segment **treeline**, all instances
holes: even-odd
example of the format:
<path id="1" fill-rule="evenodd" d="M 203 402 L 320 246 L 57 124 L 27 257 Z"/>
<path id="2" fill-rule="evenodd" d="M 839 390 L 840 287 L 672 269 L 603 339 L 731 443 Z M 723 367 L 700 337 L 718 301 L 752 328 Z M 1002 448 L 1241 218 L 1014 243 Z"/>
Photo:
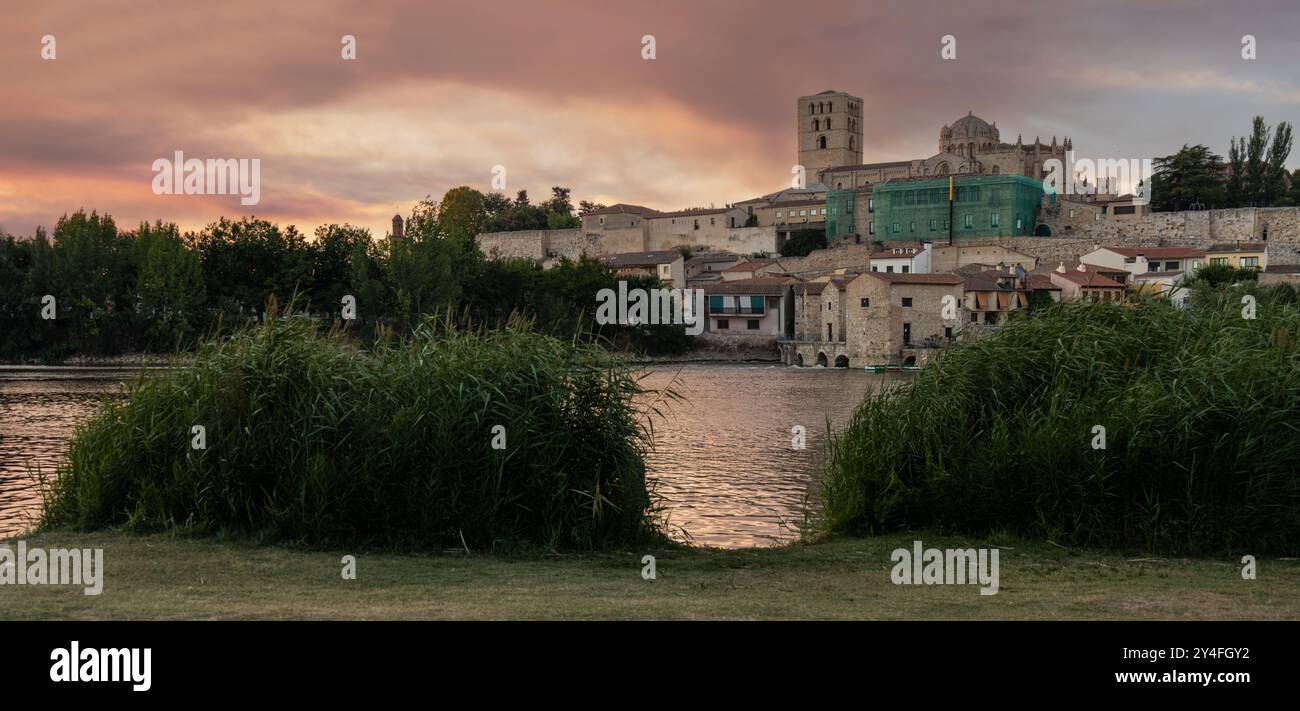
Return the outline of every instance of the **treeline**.
<path id="1" fill-rule="evenodd" d="M 532 318 L 540 331 L 601 340 L 625 349 L 655 354 L 678 351 L 687 343 L 682 327 L 601 327 L 594 323 L 595 295 L 602 288 L 614 288 L 618 279 L 605 264 L 592 260 L 570 261 L 547 271 L 528 260 L 496 261 L 485 259 L 473 237 L 487 230 L 560 228 L 577 222 L 566 188 L 556 188 L 550 201 L 534 206 L 522 192 L 513 200 L 463 187 L 449 191 L 440 202 L 424 199 L 410 213 L 403 240 L 375 239 L 366 229 L 346 224 L 320 225 L 310 238 L 296 229 L 253 217 L 218 220 L 198 232 L 181 233 L 173 223 L 142 223 L 133 230 L 120 229 L 111 216 L 82 210 L 60 219 L 49 235 L 40 229 L 30 240 L 0 234 L 0 359 L 42 360 L 190 349 L 205 334 L 219 333 L 260 318 L 270 297 L 309 317 L 341 320 L 344 297 L 356 299 L 356 319 L 340 323 L 367 341 L 382 327 L 401 335 L 434 311 L 453 314 L 462 322 L 492 327 L 516 313 Z"/>
<path id="2" fill-rule="evenodd" d="M 1281 122 L 1275 127 L 1268 126 L 1260 115 L 1253 119 L 1250 136 L 1235 137 L 1230 141 L 1227 161 L 1204 145 L 1184 146 L 1176 154 L 1154 159 L 1151 197 L 1153 209 L 1161 211 L 1250 207 L 1275 207 L 1300 205 L 1300 169 L 1290 173 L 1284 168 L 1292 147 L 1292 126 L 1287 122 Z"/>

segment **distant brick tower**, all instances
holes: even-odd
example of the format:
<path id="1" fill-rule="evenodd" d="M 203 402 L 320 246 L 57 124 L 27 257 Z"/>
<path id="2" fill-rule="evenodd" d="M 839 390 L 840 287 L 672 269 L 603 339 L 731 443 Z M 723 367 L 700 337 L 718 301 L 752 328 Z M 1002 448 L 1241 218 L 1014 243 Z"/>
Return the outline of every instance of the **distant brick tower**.
<path id="1" fill-rule="evenodd" d="M 862 99 L 843 92 L 826 91 L 816 95 L 798 97 L 796 109 L 798 132 L 798 159 L 812 182 L 818 171 L 827 168 L 861 164 L 863 152 L 862 143 Z"/>
<path id="2" fill-rule="evenodd" d="M 400 214 L 395 214 L 392 221 L 392 227 L 391 240 L 395 242 L 403 240 L 404 234 L 404 225 L 403 220 Z"/>

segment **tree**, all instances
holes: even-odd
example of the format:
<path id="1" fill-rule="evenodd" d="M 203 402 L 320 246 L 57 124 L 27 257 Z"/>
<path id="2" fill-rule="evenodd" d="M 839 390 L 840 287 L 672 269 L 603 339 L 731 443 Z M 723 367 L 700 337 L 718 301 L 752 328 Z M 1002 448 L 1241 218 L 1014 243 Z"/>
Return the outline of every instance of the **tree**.
<path id="1" fill-rule="evenodd" d="M 1270 128 L 1261 116 L 1254 116 L 1249 137 L 1234 137 L 1230 144 L 1229 163 L 1231 172 L 1227 181 L 1227 197 L 1229 205 L 1237 207 L 1251 206 L 1264 207 L 1279 205 L 1286 196 L 1286 177 L 1284 165 L 1292 146 L 1292 129 L 1289 123 L 1281 122 L 1275 127 L 1271 141 L 1269 137 Z"/>
<path id="2" fill-rule="evenodd" d="M 369 230 L 347 224 L 342 225 L 330 224 L 318 227 L 315 231 L 315 242 L 311 245 L 313 262 L 311 296 L 314 307 L 334 311 L 339 310 L 343 295 L 357 296 L 353 287 L 353 256 L 359 246 L 364 254 L 371 241 Z"/>
<path id="3" fill-rule="evenodd" d="M 144 257 L 140 267 L 136 290 L 136 316 L 143 322 L 150 344 L 161 346 L 175 346 L 195 337 L 207 318 L 207 298 L 200 257 L 186 247 L 175 225 L 158 222 L 153 225 L 142 223 L 135 233 L 136 244 L 144 245 Z"/>
<path id="4" fill-rule="evenodd" d="M 790 238 L 785 241 L 780 250 L 781 256 L 794 257 L 800 257 L 805 256 L 811 252 L 826 247 L 825 229 L 805 229 L 795 231 Z"/>
<path id="5" fill-rule="evenodd" d="M 1157 158 L 1153 161 L 1154 173 L 1152 177 L 1152 209 L 1165 211 L 1184 210 L 1195 203 L 1209 207 L 1220 206 L 1225 202 L 1224 186 L 1220 174 L 1223 165 L 1222 158 L 1203 145 L 1189 146 L 1185 144 L 1176 154 Z"/>
<path id="6" fill-rule="evenodd" d="M 482 232 L 488 218 L 484 208 L 484 196 L 478 191 L 465 185 L 449 190 L 435 207 L 437 227 L 441 237 L 457 241 L 463 244 L 472 243 L 477 235 Z"/>

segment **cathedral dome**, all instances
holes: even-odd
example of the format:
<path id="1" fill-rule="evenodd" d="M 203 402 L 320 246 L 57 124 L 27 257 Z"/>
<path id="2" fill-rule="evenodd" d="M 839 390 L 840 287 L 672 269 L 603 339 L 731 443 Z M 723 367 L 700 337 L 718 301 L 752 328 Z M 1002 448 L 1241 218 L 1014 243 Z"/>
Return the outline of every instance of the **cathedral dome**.
<path id="1" fill-rule="evenodd" d="M 943 136 L 948 139 L 957 140 L 963 139 L 978 138 L 989 140 L 999 140 L 999 132 L 995 125 L 990 124 L 982 119 L 968 112 L 968 115 L 958 119 L 949 126 L 945 126 L 943 130 Z"/>

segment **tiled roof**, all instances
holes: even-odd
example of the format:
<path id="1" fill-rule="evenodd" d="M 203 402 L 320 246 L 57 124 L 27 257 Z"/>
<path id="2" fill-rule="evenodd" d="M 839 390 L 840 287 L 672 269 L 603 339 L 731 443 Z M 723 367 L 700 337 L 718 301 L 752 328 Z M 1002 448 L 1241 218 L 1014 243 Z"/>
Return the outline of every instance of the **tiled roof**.
<path id="1" fill-rule="evenodd" d="M 752 294 L 775 295 L 783 294 L 789 285 L 796 283 L 796 280 L 790 277 L 763 277 L 759 278 L 731 281 L 722 281 L 704 285 L 706 294 Z"/>
<path id="2" fill-rule="evenodd" d="M 660 214 L 657 210 L 642 206 L 630 204 L 619 203 L 591 211 L 586 214 L 591 215 L 620 214 L 634 214 L 644 216 L 656 216 Z"/>
<path id="3" fill-rule="evenodd" d="M 923 284 L 946 285 L 957 285 L 963 283 L 963 277 L 954 274 L 938 273 L 906 273 L 884 272 L 865 272 L 870 276 L 895 284 Z"/>
<path id="4" fill-rule="evenodd" d="M 1151 259 L 1178 259 L 1204 257 L 1207 251 L 1193 248 L 1175 247 L 1126 248 L 1108 246 L 1102 248 L 1126 257 L 1135 257 L 1141 255 Z"/>
<path id="5" fill-rule="evenodd" d="M 612 267 L 627 267 L 650 266 L 671 263 L 681 258 L 680 252 L 672 250 L 658 251 L 641 252 L 606 255 L 602 260 Z"/>
<path id="6" fill-rule="evenodd" d="M 1081 272 L 1076 270 L 1071 270 L 1064 273 L 1057 272 L 1058 275 L 1084 287 L 1095 288 L 1123 288 L 1123 285 L 1098 273 L 1090 271 Z"/>
<path id="7" fill-rule="evenodd" d="M 757 270 L 777 263 L 776 259 L 752 259 L 754 260 L 742 261 L 721 271 L 726 272 L 737 273 L 742 272 L 752 272 Z"/>
<path id="8" fill-rule="evenodd" d="M 1238 252 L 1261 252 L 1266 250 L 1266 244 L 1262 243 L 1242 242 L 1238 243 L 1217 243 L 1210 246 L 1205 252 L 1223 253 Z"/>
<path id="9" fill-rule="evenodd" d="M 720 214 L 728 212 L 734 208 L 703 208 L 699 209 L 691 209 L 673 212 L 664 212 L 649 216 L 656 219 L 663 218 L 689 217 Z"/>
<path id="10" fill-rule="evenodd" d="M 1050 280 L 1049 276 L 1041 274 L 1028 274 L 1025 279 L 1026 287 L 1032 290 L 1052 290 L 1059 291 L 1062 289 Z"/>

